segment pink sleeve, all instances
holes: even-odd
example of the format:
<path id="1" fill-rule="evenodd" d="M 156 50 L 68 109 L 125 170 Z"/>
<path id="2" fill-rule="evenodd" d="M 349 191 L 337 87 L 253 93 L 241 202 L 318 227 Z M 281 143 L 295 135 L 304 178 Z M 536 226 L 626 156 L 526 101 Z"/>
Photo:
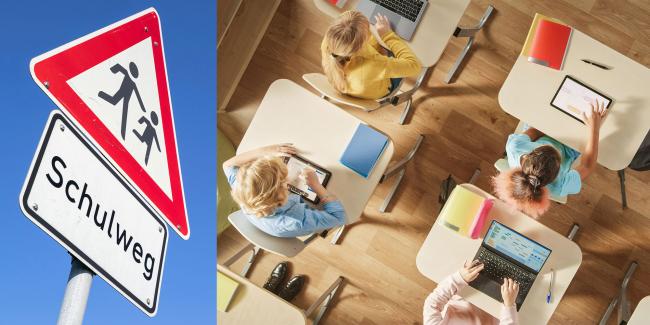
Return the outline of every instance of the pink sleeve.
<path id="1" fill-rule="evenodd" d="M 423 321 L 424 325 L 438 325 L 446 323 L 442 316 L 442 312 L 445 306 L 452 297 L 460 290 L 468 284 L 461 277 L 459 271 L 442 280 L 431 294 L 425 300 L 423 311 Z"/>
<path id="2" fill-rule="evenodd" d="M 505 307 L 504 305 L 501 310 L 500 319 L 499 325 L 517 325 L 519 324 L 517 311 L 515 306 Z"/>

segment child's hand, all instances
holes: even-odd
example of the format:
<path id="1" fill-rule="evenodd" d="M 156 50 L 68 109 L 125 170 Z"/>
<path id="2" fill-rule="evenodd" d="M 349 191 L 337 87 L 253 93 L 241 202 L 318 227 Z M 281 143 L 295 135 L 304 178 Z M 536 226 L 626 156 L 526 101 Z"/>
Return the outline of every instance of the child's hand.
<path id="1" fill-rule="evenodd" d="M 587 112 L 582 112 L 582 119 L 587 126 L 593 131 L 598 131 L 600 128 L 602 120 L 606 112 L 606 109 L 603 102 L 596 102 L 591 104 L 591 109 Z"/>
<path id="2" fill-rule="evenodd" d="M 504 281 L 501 287 L 501 293 L 503 300 L 503 302 L 506 307 L 510 307 L 514 305 L 518 294 L 519 288 L 519 284 L 513 280 L 508 278 L 504 278 Z"/>
<path id="3" fill-rule="evenodd" d="M 378 13 L 375 17 L 375 26 L 378 33 L 380 37 L 384 37 L 384 36 L 392 31 L 390 24 L 390 22 L 386 16 L 379 14 Z"/>
<path id="4" fill-rule="evenodd" d="M 266 146 L 259 149 L 262 156 L 269 155 L 273 156 L 288 157 L 293 155 L 297 153 L 297 149 L 290 143 L 281 143 L 283 144 L 272 145 Z"/>
<path id="5" fill-rule="evenodd" d="M 459 271 L 461 276 L 466 283 L 468 283 L 476 279 L 478 276 L 481 270 L 483 270 L 484 266 L 484 265 L 477 260 L 473 260 L 475 261 L 468 262 L 466 261 L 463 268 Z"/>
<path id="6" fill-rule="evenodd" d="M 302 172 L 302 176 L 304 177 L 306 183 L 310 188 L 314 189 L 318 189 L 322 186 L 314 170 L 309 168 L 304 168 Z"/>

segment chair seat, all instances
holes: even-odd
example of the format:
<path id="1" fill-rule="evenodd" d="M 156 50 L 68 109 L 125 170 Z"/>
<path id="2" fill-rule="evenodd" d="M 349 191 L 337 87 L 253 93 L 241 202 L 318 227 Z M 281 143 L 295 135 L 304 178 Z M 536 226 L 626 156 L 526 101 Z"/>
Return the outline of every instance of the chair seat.
<path id="1" fill-rule="evenodd" d="M 240 210 L 229 215 L 228 219 L 232 225 L 234 227 L 250 242 L 256 246 L 273 253 L 287 257 L 293 257 L 302 251 L 307 246 L 304 242 L 297 238 L 284 238 L 272 236 L 264 232 L 259 229 L 249 221 L 247 216 Z"/>

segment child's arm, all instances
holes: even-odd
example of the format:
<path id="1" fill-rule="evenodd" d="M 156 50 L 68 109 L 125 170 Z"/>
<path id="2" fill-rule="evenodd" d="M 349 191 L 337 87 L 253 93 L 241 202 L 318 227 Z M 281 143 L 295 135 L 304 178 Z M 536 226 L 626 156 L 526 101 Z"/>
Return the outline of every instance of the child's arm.
<path id="1" fill-rule="evenodd" d="M 499 325 L 518 325 L 518 316 L 515 303 L 518 294 L 519 288 L 519 284 L 511 279 L 505 278 L 503 283 L 501 287 L 501 292 L 503 303 L 501 312 Z"/>
<path id="2" fill-rule="evenodd" d="M 582 152 L 580 163 L 580 165 L 575 168 L 580 175 L 582 180 L 586 178 L 595 170 L 597 161 L 598 153 L 599 132 L 602 119 L 606 111 L 603 103 L 597 103 L 596 105 L 592 104 L 591 107 L 591 111 L 586 114 L 583 111 L 583 120 L 588 127 L 589 132 L 587 144 Z"/>
<path id="3" fill-rule="evenodd" d="M 232 167 L 238 167 L 264 156 L 271 155 L 289 156 L 297 153 L 296 148 L 292 146 L 292 144 L 285 143 L 285 144 L 272 145 L 258 148 L 253 150 L 242 153 L 231 158 L 225 161 L 222 165 L 224 171 Z"/>
<path id="4" fill-rule="evenodd" d="M 423 310 L 423 317 L 424 325 L 436 325 L 443 324 L 444 320 L 442 312 L 449 301 L 453 296 L 470 282 L 475 279 L 483 268 L 483 265 L 478 263 L 478 260 L 470 263 L 466 263 L 463 269 L 449 276 L 439 283 L 432 293 L 426 298 Z"/>
<path id="5" fill-rule="evenodd" d="M 545 135 L 544 133 L 532 127 L 531 127 L 522 132 L 527 135 L 528 135 L 531 140 L 531 141 L 535 141 Z"/>
<path id="6" fill-rule="evenodd" d="M 378 15 L 375 17 L 376 21 L 376 28 L 378 33 L 384 42 L 394 54 L 394 58 L 387 58 L 386 75 L 387 78 L 399 78 L 412 76 L 416 76 L 422 68 L 421 63 L 405 42 L 391 30 L 389 20 L 384 16 Z"/>

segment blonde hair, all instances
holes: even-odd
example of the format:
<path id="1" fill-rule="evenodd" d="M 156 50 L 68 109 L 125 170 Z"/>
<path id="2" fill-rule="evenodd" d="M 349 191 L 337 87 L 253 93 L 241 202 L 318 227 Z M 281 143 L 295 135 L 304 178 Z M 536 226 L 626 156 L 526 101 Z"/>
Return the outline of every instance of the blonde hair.
<path id="1" fill-rule="evenodd" d="M 330 83 L 339 91 L 343 93 L 347 93 L 347 84 L 343 68 L 350 60 L 352 55 L 360 50 L 368 38 L 370 31 L 370 25 L 368 19 L 360 13 L 356 11 L 347 11 L 340 15 L 332 25 L 327 30 L 324 41 L 325 45 L 322 49 L 322 63 L 323 69 Z"/>
<path id="2" fill-rule="evenodd" d="M 272 214 L 276 208 L 284 204 L 288 196 L 288 191 L 286 183 L 288 172 L 286 165 L 279 157 L 264 157 L 248 163 L 240 167 L 237 177 L 237 185 L 232 189 L 231 193 L 234 200 L 248 213 L 254 214 L 258 217 L 264 217 Z"/>

